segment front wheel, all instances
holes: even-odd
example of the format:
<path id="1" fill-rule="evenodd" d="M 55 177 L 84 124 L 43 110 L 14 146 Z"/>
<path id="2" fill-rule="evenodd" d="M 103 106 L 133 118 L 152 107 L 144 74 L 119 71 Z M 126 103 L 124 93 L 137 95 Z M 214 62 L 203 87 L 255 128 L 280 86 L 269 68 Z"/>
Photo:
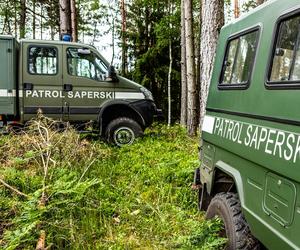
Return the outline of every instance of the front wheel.
<path id="1" fill-rule="evenodd" d="M 206 215 L 206 219 L 211 219 L 217 216 L 220 218 L 224 225 L 224 229 L 220 232 L 220 236 L 227 237 L 228 241 L 225 250 L 256 250 L 260 249 L 260 244 L 258 240 L 251 234 L 249 226 L 246 221 L 242 213 L 241 209 L 241 205 L 237 194 L 231 193 L 220 193 L 215 196 L 212 200 L 208 208 Z"/>
<path id="2" fill-rule="evenodd" d="M 110 122 L 107 127 L 105 135 L 106 136 L 106 140 L 110 143 L 118 146 L 131 145 L 136 139 L 137 138 L 143 135 L 143 131 L 140 125 L 135 121 L 129 118 L 124 117 L 122 118 L 118 118 Z"/>

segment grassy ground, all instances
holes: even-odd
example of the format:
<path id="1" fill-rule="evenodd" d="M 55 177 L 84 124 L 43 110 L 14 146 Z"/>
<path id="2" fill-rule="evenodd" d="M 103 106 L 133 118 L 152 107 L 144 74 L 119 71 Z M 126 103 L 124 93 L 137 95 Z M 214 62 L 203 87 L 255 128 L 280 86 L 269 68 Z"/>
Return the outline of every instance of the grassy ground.
<path id="1" fill-rule="evenodd" d="M 191 189 L 193 171 L 198 165 L 198 140 L 187 137 L 185 131 L 177 126 L 170 128 L 163 126 L 157 126 L 147 131 L 145 137 L 130 147 L 118 148 L 111 147 L 90 138 L 81 138 L 72 130 L 62 133 L 55 133 L 47 139 L 47 133 L 43 131 L 43 127 L 35 123 L 32 129 L 34 133 L 24 135 L 0 137 L 0 177 L 5 183 L 23 193 L 18 194 L 10 188 L 0 184 L 0 248 L 11 249 L 31 249 L 35 247 L 39 238 L 43 240 L 43 231 L 46 236 L 45 244 L 53 249 L 218 249 L 224 241 L 218 238 L 216 233 L 221 226 L 217 221 L 207 222 L 203 220 L 203 215 L 197 211 L 196 194 Z M 36 131 L 42 131 L 41 135 Z M 45 173 L 45 163 L 47 168 Z"/>

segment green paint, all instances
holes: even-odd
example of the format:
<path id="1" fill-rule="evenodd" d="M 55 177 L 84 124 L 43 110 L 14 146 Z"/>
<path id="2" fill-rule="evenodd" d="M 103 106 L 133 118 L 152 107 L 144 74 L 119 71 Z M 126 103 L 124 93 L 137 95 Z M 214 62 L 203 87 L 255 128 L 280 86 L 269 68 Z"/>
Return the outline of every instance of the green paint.
<path id="1" fill-rule="evenodd" d="M 0 114 L 8 115 L 15 114 L 16 110 L 16 105 L 15 101 L 13 97 L 14 91 L 16 88 L 17 83 L 16 80 L 16 43 L 14 38 L 9 36 L 2 36 L 2 39 L 0 39 L 0 77 Z"/>
<path id="2" fill-rule="evenodd" d="M 298 0 L 273 0 L 226 26 L 221 31 L 207 106 L 208 111 L 204 123 L 202 155 L 201 182 L 207 184 L 207 189 L 210 194 L 214 187 L 214 172 L 218 169 L 233 177 L 238 191 L 244 213 L 254 235 L 269 249 L 300 249 L 300 215 L 299 211 L 300 201 L 300 118 L 299 112 L 300 98 L 299 79 L 290 82 L 282 77 L 273 84 L 269 84 L 268 79 L 278 79 L 273 75 L 269 77 L 269 65 L 273 63 L 272 55 L 274 46 L 273 37 L 276 32 L 278 19 L 288 13 L 294 12 L 296 16 L 291 27 L 291 33 L 299 33 L 299 29 L 295 22 L 300 14 L 300 6 Z M 248 83 L 245 88 L 245 83 L 241 86 L 230 84 L 225 86 L 219 85 L 219 81 L 222 77 L 223 62 L 226 55 L 227 42 L 241 33 L 253 30 L 255 27 L 259 27 L 259 36 L 257 42 L 256 56 Z M 293 50 L 285 41 L 277 51 L 274 61 L 284 58 L 292 57 Z M 300 61 L 297 56 L 294 70 L 286 66 L 273 70 L 272 74 L 281 74 L 287 68 L 287 73 L 297 71 Z M 232 65 L 227 62 L 226 75 L 228 70 Z M 248 55 L 245 60 L 250 60 L 254 56 Z M 273 87 L 283 85 L 285 89 Z M 251 70 L 248 63 L 247 69 Z M 243 64 L 238 66 L 243 68 Z"/>

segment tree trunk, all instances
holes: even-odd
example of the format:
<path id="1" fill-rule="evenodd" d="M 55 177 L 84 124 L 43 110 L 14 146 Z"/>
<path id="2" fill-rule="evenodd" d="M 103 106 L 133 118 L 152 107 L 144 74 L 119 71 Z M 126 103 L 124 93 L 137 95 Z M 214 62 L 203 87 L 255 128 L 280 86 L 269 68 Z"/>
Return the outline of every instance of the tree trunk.
<path id="1" fill-rule="evenodd" d="M 122 74 L 124 77 L 127 73 L 127 41 L 126 37 L 127 23 L 127 18 L 126 11 L 125 0 L 121 0 L 121 7 L 122 25 Z"/>
<path id="2" fill-rule="evenodd" d="M 234 3 L 234 14 L 235 18 L 238 18 L 240 15 L 239 0 L 235 0 Z"/>
<path id="3" fill-rule="evenodd" d="M 173 63 L 172 46 L 172 39 L 170 36 L 169 41 L 169 64 L 168 81 L 168 126 L 171 126 L 172 114 L 172 105 L 171 88 L 172 68 Z M 170 15 L 172 14 L 172 10 L 171 1 L 169 0 L 169 11 Z M 169 22 L 169 26 L 170 30 L 172 29 L 171 18 L 170 18 Z"/>
<path id="4" fill-rule="evenodd" d="M 43 40 L 43 4 L 41 4 L 40 7 L 40 39 Z"/>
<path id="5" fill-rule="evenodd" d="M 199 6 L 199 15 L 198 19 L 199 23 L 199 35 L 195 42 L 196 54 L 195 53 L 196 59 L 196 81 L 197 91 L 196 95 L 197 105 L 197 119 L 199 125 L 200 123 L 200 107 L 201 99 L 200 101 L 201 85 L 200 77 L 201 75 L 201 53 L 200 49 L 201 39 L 201 31 L 202 27 L 201 22 L 201 3 Z"/>
<path id="6" fill-rule="evenodd" d="M 111 65 L 114 65 L 115 51 L 115 18 L 113 18 L 112 23 L 112 54 Z"/>
<path id="7" fill-rule="evenodd" d="M 60 18 L 60 33 L 61 37 L 63 34 L 72 34 L 70 16 L 71 16 L 70 5 L 70 1 L 68 0 L 59 0 Z"/>
<path id="8" fill-rule="evenodd" d="M 197 109 L 196 102 L 197 104 L 196 95 L 196 80 L 195 57 L 194 43 L 193 28 L 193 5 L 192 0 L 184 0 L 185 14 L 185 21 L 186 43 L 186 50 L 187 84 L 188 95 L 187 100 L 187 127 L 189 135 L 192 136 L 196 135 L 197 131 Z"/>
<path id="9" fill-rule="evenodd" d="M 258 6 L 264 3 L 265 2 L 267 1 L 265 0 L 257 0 L 256 3 L 257 1 L 257 6 Z"/>
<path id="10" fill-rule="evenodd" d="M 181 125 L 186 127 L 187 125 L 187 81 L 186 62 L 186 50 L 185 31 L 185 15 L 184 0 L 181 0 L 181 114 L 180 123 Z"/>
<path id="11" fill-rule="evenodd" d="M 171 90 L 171 86 L 172 68 L 173 63 L 172 48 L 172 42 L 170 38 L 169 45 L 169 57 L 170 61 L 169 64 L 168 81 L 168 126 L 172 125 L 171 124 L 172 112 L 172 103 Z"/>
<path id="12" fill-rule="evenodd" d="M 72 40 L 73 42 L 77 42 L 78 40 L 78 30 L 77 13 L 75 0 L 70 0 L 70 4 L 71 18 L 71 24 L 72 36 Z"/>
<path id="13" fill-rule="evenodd" d="M 26 24 L 26 0 L 20 0 L 20 21 L 19 25 L 20 33 L 20 39 L 25 38 L 26 30 L 26 26 L 25 28 Z"/>
<path id="14" fill-rule="evenodd" d="M 212 72 L 216 50 L 216 48 L 220 30 L 224 23 L 224 0 L 202 0 L 202 18 L 201 47 L 201 99 L 201 108 L 200 125 L 202 125 L 205 112 L 207 98 L 209 86 L 211 81 Z"/>
<path id="15" fill-rule="evenodd" d="M 32 24 L 33 25 L 32 29 L 32 33 L 33 39 L 36 39 L 36 0 L 32 0 L 33 11 L 33 15 Z"/>
<path id="16" fill-rule="evenodd" d="M 18 20 L 17 15 L 18 17 L 17 4 L 15 0 L 14 3 L 14 32 L 16 39 L 18 35 Z"/>

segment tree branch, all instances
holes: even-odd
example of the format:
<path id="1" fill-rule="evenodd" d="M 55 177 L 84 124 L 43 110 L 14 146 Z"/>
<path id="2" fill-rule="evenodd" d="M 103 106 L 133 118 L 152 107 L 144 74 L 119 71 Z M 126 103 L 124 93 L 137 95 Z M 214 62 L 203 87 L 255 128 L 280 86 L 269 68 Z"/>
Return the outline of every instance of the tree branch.
<path id="1" fill-rule="evenodd" d="M 28 195 L 25 194 L 13 187 L 8 184 L 3 180 L 0 178 L 0 183 L 7 188 L 14 192 L 20 196 L 22 196 L 26 198 L 28 198 Z"/>
<path id="2" fill-rule="evenodd" d="M 44 16 L 36 12 L 35 11 L 28 7 L 26 7 L 26 11 L 30 12 L 32 14 L 40 17 L 46 20 L 48 19 Z"/>

